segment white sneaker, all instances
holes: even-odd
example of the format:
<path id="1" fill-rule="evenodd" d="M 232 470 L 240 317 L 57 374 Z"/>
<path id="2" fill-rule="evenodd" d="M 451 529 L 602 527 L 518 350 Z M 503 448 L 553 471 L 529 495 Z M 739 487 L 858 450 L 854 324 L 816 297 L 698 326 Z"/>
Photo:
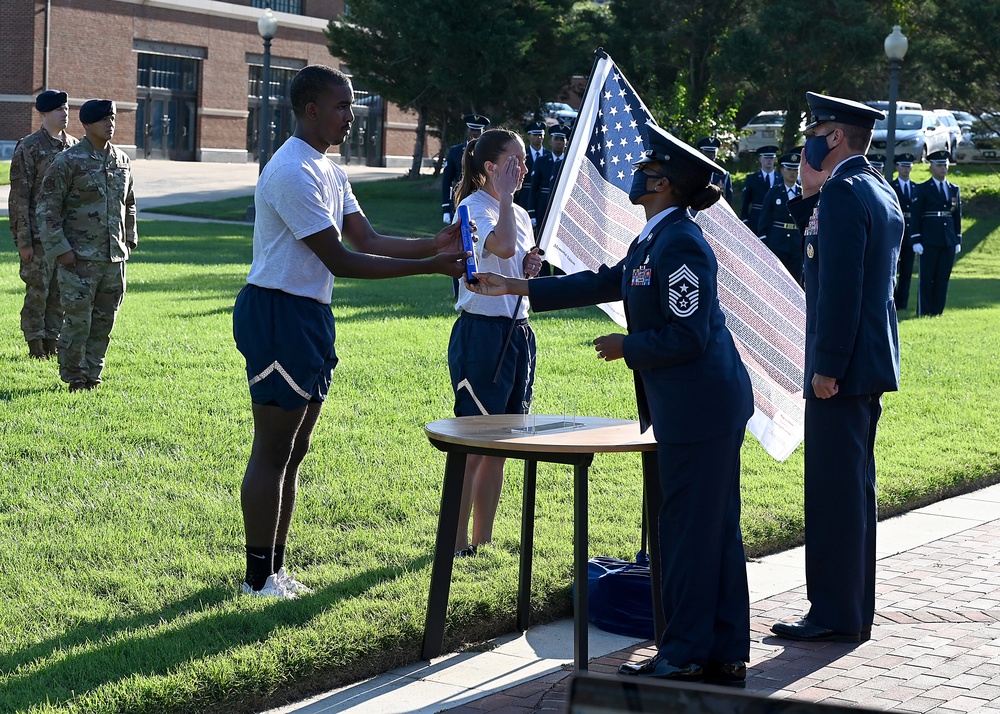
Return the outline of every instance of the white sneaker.
<path id="1" fill-rule="evenodd" d="M 242 585 L 242 593 L 257 597 L 266 597 L 284 599 L 297 599 L 298 595 L 294 592 L 284 587 L 279 579 L 277 574 L 271 574 L 267 579 L 263 587 L 259 590 L 253 590 L 249 584 L 245 582 Z"/>
<path id="2" fill-rule="evenodd" d="M 287 572 L 283 565 L 276 574 L 277 583 L 288 592 L 296 596 L 301 595 L 310 594 L 314 592 L 313 590 L 300 582 Z"/>

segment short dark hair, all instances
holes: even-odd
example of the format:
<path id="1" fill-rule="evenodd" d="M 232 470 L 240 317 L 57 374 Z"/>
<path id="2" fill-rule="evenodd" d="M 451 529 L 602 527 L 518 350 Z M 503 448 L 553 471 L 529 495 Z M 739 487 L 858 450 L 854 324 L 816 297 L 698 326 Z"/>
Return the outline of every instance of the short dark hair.
<path id="1" fill-rule="evenodd" d="M 293 110 L 296 116 L 301 116 L 307 104 L 316 102 L 320 94 L 331 85 L 336 86 L 350 85 L 350 78 L 340 70 L 323 65 L 310 65 L 301 69 L 292 80 L 290 87 L 290 97 Z"/>
<path id="2" fill-rule="evenodd" d="M 853 150 L 863 154 L 867 152 L 873 137 L 873 129 L 861 126 L 836 123 L 836 126 L 841 129 L 844 134 L 847 146 Z"/>

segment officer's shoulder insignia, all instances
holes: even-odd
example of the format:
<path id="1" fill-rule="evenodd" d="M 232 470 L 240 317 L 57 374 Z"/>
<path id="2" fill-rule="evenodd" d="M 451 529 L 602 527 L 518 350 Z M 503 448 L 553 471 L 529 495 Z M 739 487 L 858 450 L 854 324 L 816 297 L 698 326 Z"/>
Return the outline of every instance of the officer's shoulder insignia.
<path id="1" fill-rule="evenodd" d="M 689 317 L 697 310 L 699 303 L 699 280 L 696 274 L 684 264 L 669 276 L 668 284 L 670 309 L 678 317 Z"/>

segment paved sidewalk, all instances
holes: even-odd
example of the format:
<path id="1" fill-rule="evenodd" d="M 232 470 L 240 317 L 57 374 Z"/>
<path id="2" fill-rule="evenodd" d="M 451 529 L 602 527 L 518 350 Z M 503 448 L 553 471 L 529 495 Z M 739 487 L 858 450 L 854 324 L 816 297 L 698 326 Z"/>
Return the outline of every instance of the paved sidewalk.
<path id="1" fill-rule="evenodd" d="M 880 523 L 876 621 L 870 641 L 858 645 L 795 643 L 774 638 L 768 629 L 775 620 L 801 615 L 807 607 L 802 547 L 747 564 L 751 588 L 752 652 L 746 691 L 759 695 L 908 712 L 967 712 L 997 714 L 1000 707 L 1000 491 L 1000 484 L 938 503 Z M 493 641 L 487 653 L 453 655 L 408 667 L 292 705 L 273 710 L 269 714 L 393 713 L 518 714 L 565 711 L 572 668 L 572 624 L 568 620 Z M 620 663 L 653 655 L 653 644 L 610 635 L 591 627 L 591 672 L 614 673 Z"/>
<path id="2" fill-rule="evenodd" d="M 254 163 L 213 163 L 162 161 L 137 159 L 132 161 L 136 199 L 140 218 L 165 218 L 163 214 L 146 214 L 143 209 L 194 202 L 205 202 L 252 195 L 258 174 L 258 165 Z M 346 164 L 345 169 L 353 183 L 402 176 L 408 170 L 401 168 L 379 168 Z M 9 186 L 0 186 L 0 216 L 8 215 Z"/>

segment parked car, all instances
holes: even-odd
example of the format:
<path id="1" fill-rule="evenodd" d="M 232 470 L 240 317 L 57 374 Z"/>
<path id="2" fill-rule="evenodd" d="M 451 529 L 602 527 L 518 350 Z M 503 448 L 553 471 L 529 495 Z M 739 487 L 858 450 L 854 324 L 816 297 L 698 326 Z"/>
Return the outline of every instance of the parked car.
<path id="1" fill-rule="evenodd" d="M 942 124 L 948 127 L 950 135 L 950 147 L 952 159 L 954 162 L 954 151 L 961 141 L 963 131 L 956 118 L 951 111 L 943 109 L 932 110 L 938 117 Z"/>
<path id="2" fill-rule="evenodd" d="M 895 139 L 894 154 L 911 153 L 921 162 L 925 161 L 928 154 L 942 150 L 951 153 L 951 132 L 940 120 L 937 115 L 929 111 L 903 111 L 896 114 Z M 871 148 L 873 152 L 886 153 L 888 119 L 876 120 Z"/>
<path id="3" fill-rule="evenodd" d="M 963 135 L 963 139 L 955 151 L 955 158 L 957 163 L 1000 163 L 1000 115 L 984 115 L 984 117 L 975 120 L 971 126 Z"/>
<path id="4" fill-rule="evenodd" d="M 578 116 L 578 111 L 574 109 L 568 104 L 560 102 L 549 102 L 542 105 L 540 109 L 540 113 L 544 119 L 550 119 L 555 120 L 555 123 L 564 124 L 568 126 L 573 126 Z"/>
<path id="5" fill-rule="evenodd" d="M 763 146 L 772 145 L 780 145 L 785 122 L 786 111 L 781 110 L 768 110 L 760 112 L 739 130 L 740 135 L 738 146 L 739 153 L 754 152 Z M 796 144 L 801 145 L 804 141 L 803 135 L 805 124 L 805 118 L 803 114 L 799 127 L 799 134 L 796 139 Z"/>
<path id="6" fill-rule="evenodd" d="M 896 103 L 897 111 L 919 111 L 923 109 L 922 104 L 913 102 L 897 101 Z M 889 105 L 889 101 L 868 101 L 863 103 L 883 111 L 888 111 Z"/>
<path id="7" fill-rule="evenodd" d="M 979 118 L 968 112 L 957 110 L 951 110 L 951 112 L 955 117 L 958 123 L 963 129 L 964 131 L 970 128 Z"/>

